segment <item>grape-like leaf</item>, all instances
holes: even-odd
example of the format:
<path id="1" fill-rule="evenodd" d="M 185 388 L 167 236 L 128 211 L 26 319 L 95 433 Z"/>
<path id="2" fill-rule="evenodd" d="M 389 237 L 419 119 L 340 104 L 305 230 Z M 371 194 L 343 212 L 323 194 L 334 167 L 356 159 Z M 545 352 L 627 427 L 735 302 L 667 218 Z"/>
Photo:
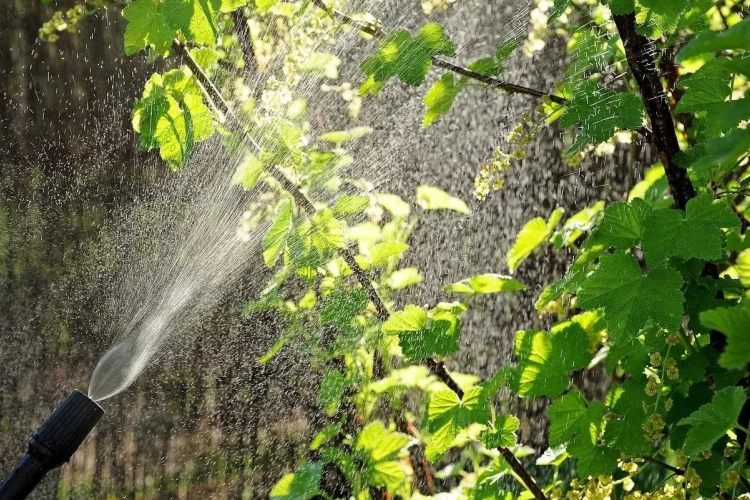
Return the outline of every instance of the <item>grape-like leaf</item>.
<path id="1" fill-rule="evenodd" d="M 426 453 L 428 460 L 435 462 L 450 446 L 457 434 L 471 423 L 484 423 L 488 420 L 490 415 L 488 402 L 481 387 L 474 387 L 465 393 L 463 399 L 459 399 L 454 391 L 443 391 L 437 392 L 432 395 L 428 410 L 429 429 L 432 434 L 427 446 Z"/>
<path id="2" fill-rule="evenodd" d="M 364 60 L 361 65 L 362 71 L 369 76 L 371 81 L 369 87 L 376 92 L 381 87 L 383 83 L 396 76 L 408 85 L 415 86 L 421 85 L 432 63 L 432 57 L 438 55 L 454 56 L 455 52 L 453 44 L 441 25 L 434 23 L 429 23 L 422 27 L 414 38 L 405 30 L 396 31 L 390 34 L 381 41 L 377 52 Z"/>
<path id="3" fill-rule="evenodd" d="M 315 462 L 301 466 L 293 473 L 287 474 L 278 481 L 269 494 L 270 500 L 308 500 L 318 495 L 320 491 L 319 485 L 323 470 L 323 462 Z"/>
<path id="4" fill-rule="evenodd" d="M 649 264 L 653 265 L 674 256 L 685 259 L 718 260 L 723 256 L 723 236 L 722 229 L 739 226 L 739 220 L 730 207 L 722 201 L 715 201 L 710 194 L 703 194 L 687 202 L 686 212 L 670 209 L 660 209 L 654 211 L 645 219 L 643 237 L 643 249 Z"/>
<path id="5" fill-rule="evenodd" d="M 495 419 L 494 428 L 483 431 L 480 435 L 480 439 L 486 448 L 491 449 L 501 447 L 510 447 L 516 444 L 516 432 L 520 426 L 520 421 L 514 416 L 500 416 Z"/>
<path id="6" fill-rule="evenodd" d="M 644 389 L 643 378 L 630 379 L 621 385 L 611 389 L 607 403 L 612 411 L 620 416 L 619 418 L 612 418 L 607 423 L 603 439 L 614 448 L 630 455 L 641 455 L 647 453 L 650 449 L 650 443 L 646 438 L 642 426 L 646 420 L 646 415 L 643 408 L 643 402 L 646 395 Z"/>
<path id="7" fill-rule="evenodd" d="M 438 118 L 450 110 L 456 97 L 466 84 L 466 78 L 461 78 L 456 82 L 452 73 L 445 73 L 443 77 L 435 82 L 424 98 L 424 103 L 427 109 L 423 121 L 423 127 L 428 127 Z"/>
<path id="8" fill-rule="evenodd" d="M 538 247 L 543 243 L 548 240 L 556 226 L 560 221 L 564 213 L 563 208 L 558 208 L 552 212 L 548 221 L 540 217 L 535 218 L 526 223 L 519 233 L 515 242 L 508 254 L 506 260 L 509 270 L 512 272 L 516 270 L 521 262 L 527 258 Z"/>
<path id="9" fill-rule="evenodd" d="M 728 387 L 716 393 L 710 403 L 703 405 L 691 415 L 681 420 L 677 425 L 690 425 L 684 448 L 685 453 L 692 456 L 706 451 L 729 430 L 737 426 L 737 420 L 747 397 L 744 390 L 740 387 Z"/>
<path id="10" fill-rule="evenodd" d="M 616 202 L 606 208 L 602 219 L 587 242 L 587 246 L 598 245 L 624 250 L 628 249 L 639 244 L 643 233 L 644 220 L 652 211 L 650 205 L 640 198 L 635 198 L 631 203 Z"/>
<path id="11" fill-rule="evenodd" d="M 593 357 L 588 350 L 588 339 L 586 333 L 578 323 L 569 322 L 549 332 L 539 331 L 521 331 L 516 334 L 515 343 L 515 354 L 519 360 L 514 388 L 520 396 L 544 396 L 555 397 L 562 393 L 569 385 L 568 372 L 586 367 Z"/>
<path id="12" fill-rule="evenodd" d="M 136 0 L 125 7 L 122 12 L 123 17 L 128 21 L 124 36 L 125 42 L 125 55 L 131 55 L 150 46 L 158 53 L 162 55 L 168 54 L 177 31 L 171 27 L 159 11 L 160 6 L 153 0 Z"/>
<path id="13" fill-rule="evenodd" d="M 670 267 L 653 267 L 648 275 L 644 276 L 638 263 L 631 254 L 613 254 L 602 256 L 598 268 L 582 284 L 578 294 L 578 304 L 582 309 L 589 310 L 603 308 L 608 329 L 616 341 L 637 336 L 642 329 L 650 324 L 674 331 L 681 327 L 683 311 L 682 276 Z"/>
<path id="14" fill-rule="evenodd" d="M 576 88 L 568 105 L 567 110 L 561 121 L 561 126 L 568 128 L 578 125 L 580 130 L 573 145 L 565 152 L 565 156 L 571 156 L 579 152 L 588 144 L 596 145 L 611 138 L 617 130 L 626 129 L 636 129 L 641 128 L 645 109 L 641 100 L 637 95 L 626 93 L 617 93 L 592 81 L 586 80 Z"/>
<path id="15" fill-rule="evenodd" d="M 727 344 L 719 359 L 720 365 L 728 369 L 744 369 L 750 362 L 750 308 L 746 302 L 736 307 L 723 307 L 700 313 L 700 319 L 705 327 L 719 331 L 726 336 Z"/>

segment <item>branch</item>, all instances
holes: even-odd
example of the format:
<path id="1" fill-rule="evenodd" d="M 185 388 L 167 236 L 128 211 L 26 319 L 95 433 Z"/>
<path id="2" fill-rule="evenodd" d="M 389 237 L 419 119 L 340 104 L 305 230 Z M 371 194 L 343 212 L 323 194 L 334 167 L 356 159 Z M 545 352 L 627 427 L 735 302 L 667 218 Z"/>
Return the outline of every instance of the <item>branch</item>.
<path id="1" fill-rule="evenodd" d="M 511 83 L 489 76 L 484 75 L 466 68 L 444 60 L 434 55 L 431 60 L 434 65 L 458 74 L 480 82 L 494 88 L 500 89 L 511 94 L 521 94 L 539 98 L 548 97 L 551 102 L 562 105 L 566 105 L 568 101 L 562 97 L 539 90 Z M 359 30 L 376 38 L 384 38 L 387 34 L 383 29 L 370 23 L 358 21 L 341 12 L 326 6 L 323 0 L 312 0 L 313 4 L 324 11 L 333 19 L 345 24 L 356 27 Z"/>
<path id="2" fill-rule="evenodd" d="M 668 470 L 680 476 L 684 476 L 685 472 L 684 470 L 673 466 L 655 458 L 648 456 L 640 456 L 645 461 L 658 466 L 663 469 Z"/>
<path id="3" fill-rule="evenodd" d="M 506 460 L 513 471 L 520 479 L 528 490 L 532 493 L 536 500 L 547 500 L 547 497 L 540 487 L 536 483 L 536 482 L 526 470 L 522 463 L 518 459 L 509 448 L 503 447 L 499 447 L 497 448 L 505 460 Z"/>
<path id="4" fill-rule="evenodd" d="M 651 40 L 636 32 L 636 21 L 634 13 L 621 15 L 615 15 L 614 20 L 624 45 L 629 66 L 639 86 L 644 104 L 652 126 L 652 141 L 658 152 L 664 168 L 670 189 L 678 208 L 684 210 L 688 201 L 697 194 L 685 170 L 677 165 L 675 159 L 680 149 L 669 105 L 653 56 L 657 52 Z"/>

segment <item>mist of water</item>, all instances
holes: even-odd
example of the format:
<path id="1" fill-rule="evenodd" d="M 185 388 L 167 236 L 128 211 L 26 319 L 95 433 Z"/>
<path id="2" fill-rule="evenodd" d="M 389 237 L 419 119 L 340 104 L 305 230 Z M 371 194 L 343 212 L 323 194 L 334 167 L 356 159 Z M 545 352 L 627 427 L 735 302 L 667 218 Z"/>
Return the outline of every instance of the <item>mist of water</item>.
<path id="1" fill-rule="evenodd" d="M 143 248 L 130 248 L 127 253 L 136 256 L 121 280 L 122 297 L 115 291 L 113 300 L 122 300 L 110 325 L 116 336 L 113 345 L 100 359 L 91 378 L 89 396 L 98 401 L 115 395 L 130 386 L 158 355 L 170 339 L 183 333 L 211 309 L 242 275 L 262 276 L 266 271 L 259 259 L 262 230 L 238 234 L 238 224 L 250 201 L 258 196 L 258 192 L 247 193 L 229 181 L 240 160 L 227 156 L 219 140 L 199 145 L 185 168 L 159 196 L 157 224 L 170 219 L 171 204 L 186 197 L 187 210 L 174 216 L 176 229 L 164 235 L 157 228 L 150 228 L 154 238 Z M 381 142 L 384 136 L 376 134 L 347 147 L 356 161 L 349 169 L 375 184 L 385 184 L 396 167 L 401 167 L 396 151 L 404 148 L 407 130 L 418 125 L 423 110 L 420 97 L 418 105 L 406 108 L 404 114 L 411 119 L 391 129 L 391 140 L 398 140 L 398 147 Z M 322 91 L 319 80 L 311 79 L 298 85 L 295 97 L 307 98 L 319 114 L 340 105 L 338 96 Z M 337 37 L 335 44 L 321 50 L 346 58 L 348 53 L 361 50 L 362 41 L 356 31 Z M 387 5 L 376 8 L 376 4 L 368 1 L 352 6 L 353 10 L 377 11 L 394 27 L 401 27 L 401 14 L 386 14 Z M 527 5 L 520 9 L 511 9 L 514 15 L 499 42 L 516 34 L 524 23 L 515 22 L 529 9 Z M 366 122 L 374 124 L 398 119 L 387 109 L 370 109 Z M 244 74 L 252 93 L 258 95 L 264 84 L 262 76 Z M 158 256 L 139 257 L 155 247 Z M 143 221 L 134 222 L 135 229 L 142 232 Z M 324 193 L 317 201 L 329 201 Z M 456 19 L 458 26 L 466 20 Z M 487 46 L 492 46 L 499 40 L 494 40 Z"/>

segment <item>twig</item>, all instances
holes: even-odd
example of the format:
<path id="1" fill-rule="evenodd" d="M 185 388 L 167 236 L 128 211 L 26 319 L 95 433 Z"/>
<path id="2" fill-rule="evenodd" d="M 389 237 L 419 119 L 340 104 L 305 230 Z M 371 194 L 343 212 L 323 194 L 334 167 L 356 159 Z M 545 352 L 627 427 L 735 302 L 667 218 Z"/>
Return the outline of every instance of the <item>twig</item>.
<path id="1" fill-rule="evenodd" d="M 673 466 L 657 459 L 649 456 L 640 456 L 645 461 L 651 463 L 660 467 L 663 469 L 671 471 L 680 476 L 684 476 L 685 472 L 684 470 Z"/>
<path id="2" fill-rule="evenodd" d="M 511 83 L 489 76 L 484 75 L 466 68 L 444 60 L 434 55 L 431 59 L 434 65 L 458 74 L 480 82 L 493 88 L 497 88 L 509 93 L 527 95 L 539 98 L 548 97 L 551 102 L 565 106 L 568 102 L 565 98 L 539 90 Z M 359 30 L 376 38 L 384 38 L 387 34 L 383 29 L 370 23 L 362 22 L 356 20 L 341 12 L 329 7 L 321 0 L 312 0 L 313 4 L 324 11 L 335 20 L 355 27 Z"/>
<path id="3" fill-rule="evenodd" d="M 546 495 L 527 471 L 523 465 L 508 447 L 497 447 L 498 450 L 514 472 L 520 479 L 529 491 L 532 493 L 536 500 L 548 500 Z"/>

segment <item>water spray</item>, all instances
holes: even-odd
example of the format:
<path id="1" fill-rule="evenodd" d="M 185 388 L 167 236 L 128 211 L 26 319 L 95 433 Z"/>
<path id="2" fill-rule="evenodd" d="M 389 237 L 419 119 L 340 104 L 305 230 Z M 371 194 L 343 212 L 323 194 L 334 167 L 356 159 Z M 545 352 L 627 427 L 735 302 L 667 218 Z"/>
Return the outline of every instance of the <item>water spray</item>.
<path id="1" fill-rule="evenodd" d="M 81 392 L 73 391 L 31 437 L 27 453 L 8 477 L 0 485 L 0 500 L 21 500 L 26 498 L 40 482 L 48 472 L 69 461 L 71 457 L 104 414 L 103 410 L 98 404 Z"/>

